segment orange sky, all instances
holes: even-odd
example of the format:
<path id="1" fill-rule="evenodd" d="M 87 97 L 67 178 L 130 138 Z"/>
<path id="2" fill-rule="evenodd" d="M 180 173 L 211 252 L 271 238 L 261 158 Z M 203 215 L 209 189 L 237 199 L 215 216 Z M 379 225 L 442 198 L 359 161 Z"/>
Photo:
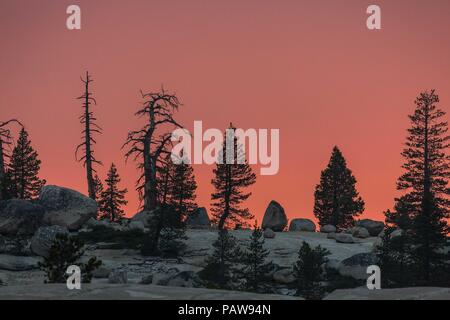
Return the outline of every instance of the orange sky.
<path id="1" fill-rule="evenodd" d="M 402 161 L 400 154 L 415 96 L 423 89 L 436 88 L 441 99 L 441 108 L 448 111 L 450 100 L 450 2 L 446 0 L 344 1 L 254 0 L 202 1 L 186 0 L 136 1 L 93 0 L 85 1 L 41 0 L 1 0 L 0 5 L 1 58 L 0 64 L 0 119 L 19 118 L 26 126 L 42 160 L 41 176 L 51 184 L 67 186 L 86 193 L 83 167 L 74 160 L 74 148 L 80 141 L 81 126 L 77 119 L 81 111 L 80 103 L 75 98 L 82 93 L 81 75 L 88 69 L 95 79 L 92 89 L 98 102 L 95 112 L 104 131 L 95 148 L 97 156 L 106 165 L 98 171 L 103 175 L 112 161 L 117 165 L 125 186 L 129 188 L 127 215 L 134 215 L 138 204 L 134 184 L 137 174 L 133 163 L 125 164 L 121 147 L 129 129 L 139 129 L 140 123 L 133 115 L 140 105 L 139 90 L 149 91 L 164 87 L 177 93 L 184 105 L 177 118 L 190 130 L 194 120 L 202 120 L 205 128 L 225 128 L 230 121 L 241 128 L 280 128 L 280 173 L 275 176 L 259 176 L 248 205 L 260 221 L 268 203 L 274 198 L 283 205 L 289 218 L 302 217 L 313 218 L 313 192 L 334 145 L 340 147 L 358 181 L 357 187 L 366 203 L 365 217 L 383 219 L 382 212 L 393 205 L 396 181 Z M 209 206 L 211 166 L 195 166 L 199 206 Z M 367 6 L 374 2 L 382 8 L 382 31 L 368 31 L 365 24 Z M 82 31 L 66 30 L 66 6 L 77 3 L 82 9 Z"/>

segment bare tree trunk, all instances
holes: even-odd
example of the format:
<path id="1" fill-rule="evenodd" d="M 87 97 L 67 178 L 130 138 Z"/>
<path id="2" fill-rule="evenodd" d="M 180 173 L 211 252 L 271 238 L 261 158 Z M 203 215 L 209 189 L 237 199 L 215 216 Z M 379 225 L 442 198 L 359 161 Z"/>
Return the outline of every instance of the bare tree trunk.
<path id="1" fill-rule="evenodd" d="M 4 155 L 3 150 L 3 141 L 1 135 L 0 138 L 0 201 L 3 200 L 4 188 L 5 169 Z"/>
<path id="2" fill-rule="evenodd" d="M 89 75 L 86 71 L 85 95 L 85 141 L 86 163 L 85 161 L 87 178 L 88 188 L 88 193 L 90 198 L 96 200 L 95 188 L 94 183 L 92 165 L 91 137 L 90 126 L 90 118 L 89 107 L 90 103 L 89 98 Z"/>

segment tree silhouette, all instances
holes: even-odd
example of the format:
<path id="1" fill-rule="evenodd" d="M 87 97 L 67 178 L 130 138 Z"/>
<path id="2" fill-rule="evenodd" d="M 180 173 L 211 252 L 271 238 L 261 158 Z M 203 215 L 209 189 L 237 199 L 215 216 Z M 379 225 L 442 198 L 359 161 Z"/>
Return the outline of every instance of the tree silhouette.
<path id="1" fill-rule="evenodd" d="M 222 288 L 229 288 L 231 280 L 233 279 L 233 273 L 238 270 L 235 263 L 239 261 L 242 254 L 235 238 L 225 229 L 219 231 L 217 240 L 212 245 L 214 249 L 213 253 L 206 258 L 206 266 L 199 273 L 200 277 L 210 282 L 211 286 Z"/>
<path id="2" fill-rule="evenodd" d="M 101 199 L 102 192 L 104 191 L 104 187 L 102 182 L 100 178 L 96 173 L 94 176 L 94 186 L 95 196 L 98 202 L 99 199 Z"/>
<path id="3" fill-rule="evenodd" d="M 84 84 L 84 94 L 76 99 L 83 100 L 83 114 L 79 117 L 80 123 L 84 125 L 84 128 L 82 132 L 82 143 L 76 147 L 75 155 L 78 161 L 82 162 L 86 170 L 89 197 L 96 200 L 95 183 L 94 176 L 93 176 L 96 171 L 93 167 L 94 163 L 101 165 L 103 164 L 94 157 L 94 151 L 92 147 L 97 142 L 93 137 L 94 132 L 100 134 L 102 130 L 96 123 L 96 119 L 90 108 L 92 104 L 97 105 L 97 103 L 93 95 L 89 90 L 89 86 L 93 81 L 88 72 L 86 72 L 86 78 L 81 80 Z M 82 157 L 78 157 L 78 153 L 82 149 L 83 153 Z"/>
<path id="4" fill-rule="evenodd" d="M 312 249 L 308 243 L 303 242 L 298 254 L 298 259 L 294 267 L 294 274 L 297 280 L 297 294 L 309 300 L 319 300 L 323 298 L 326 289 L 320 283 L 324 280 L 322 266 L 328 261 L 327 257 L 330 253 L 329 251 L 321 247 L 320 245 L 313 249 Z"/>
<path id="5" fill-rule="evenodd" d="M 231 123 L 229 129 L 225 135 L 225 142 L 216 167 L 213 171 L 214 177 L 211 182 L 215 188 L 215 192 L 211 195 L 212 203 L 213 222 L 218 224 L 219 231 L 230 226 L 242 225 L 247 226 L 246 220 L 252 219 L 253 217 L 247 208 L 241 208 L 241 204 L 251 196 L 251 192 L 246 193 L 242 190 L 252 185 L 256 182 L 256 177 L 245 158 L 245 154 L 241 144 L 237 141 L 237 137 L 232 137 L 231 132 L 236 131 Z M 227 142 L 233 145 L 227 147 Z"/>
<path id="6" fill-rule="evenodd" d="M 395 211 L 388 213 L 387 220 L 395 225 L 405 228 L 410 238 L 417 272 L 416 276 L 423 284 L 427 284 L 436 279 L 445 262 L 445 258 L 441 250 L 446 243 L 446 239 L 449 229 L 446 221 L 449 217 L 450 196 L 450 188 L 448 188 L 448 180 L 450 176 L 450 157 L 447 153 L 449 146 L 448 123 L 442 119 L 446 113 L 436 107 L 440 100 L 434 90 L 422 92 L 416 99 L 414 114 L 410 115 L 411 126 L 408 130 L 407 140 L 402 155 L 405 160 L 403 167 L 405 173 L 398 178 L 397 189 L 406 192 L 403 196 L 396 200 Z"/>
<path id="7" fill-rule="evenodd" d="M 125 155 L 127 159 L 132 155 L 138 163 L 137 168 L 142 172 L 137 182 L 137 189 L 141 197 L 144 201 L 144 210 L 149 211 L 155 209 L 158 205 L 158 182 L 157 175 L 165 154 L 168 154 L 167 147 L 170 142 L 171 134 L 170 127 L 174 128 L 183 128 L 173 118 L 174 111 L 177 111 L 181 104 L 176 95 L 167 93 L 162 88 L 160 92 L 141 94 L 144 101 L 142 108 L 134 114 L 139 117 L 146 117 L 146 123 L 143 128 L 137 131 L 130 131 L 123 147 L 129 147 Z"/>
<path id="8" fill-rule="evenodd" d="M 10 197 L 8 191 L 11 186 L 11 181 L 9 172 L 7 172 L 7 164 L 6 159 L 10 159 L 10 154 L 6 148 L 11 146 L 12 142 L 12 137 L 11 132 L 8 126 L 13 123 L 19 124 L 22 128 L 23 126 L 17 119 L 12 119 L 4 122 L 0 122 L 0 200 L 6 199 Z"/>
<path id="9" fill-rule="evenodd" d="M 243 252 L 241 260 L 244 266 L 242 270 L 245 281 L 244 285 L 247 290 L 256 291 L 262 288 L 263 280 L 265 275 L 269 270 L 269 263 L 266 262 L 267 256 L 269 255 L 269 251 L 264 248 L 264 239 L 262 229 L 258 227 L 256 220 L 255 222 L 249 244 L 245 251 Z"/>
<path id="10" fill-rule="evenodd" d="M 340 150 L 335 145 L 329 163 L 326 169 L 322 171 L 321 175 L 320 182 L 316 187 L 315 194 L 314 214 L 318 218 L 320 225 L 332 224 L 339 229 L 347 228 L 354 225 L 354 217 L 360 215 L 364 210 L 364 202 L 355 189 L 356 180 L 350 169 L 347 168 L 346 162 Z"/>
<path id="11" fill-rule="evenodd" d="M 23 127 L 19 133 L 19 137 L 16 145 L 13 150 L 9 166 L 9 170 L 12 186 L 11 192 L 13 193 L 15 197 L 22 199 L 33 199 L 37 197 L 42 187 L 45 183 L 45 180 L 40 179 L 38 176 L 41 162 L 38 158 L 38 153 L 31 147 L 31 142 L 28 138 L 28 134 Z"/>
<path id="12" fill-rule="evenodd" d="M 125 199 L 125 194 L 127 193 L 127 189 L 119 189 L 118 185 L 121 180 L 117 171 L 116 166 L 112 163 L 107 175 L 105 182 L 106 188 L 101 194 L 99 203 L 100 211 L 100 218 L 106 218 L 112 222 L 116 222 L 120 220 L 124 215 L 124 211 L 121 207 L 127 204 L 127 202 Z"/>

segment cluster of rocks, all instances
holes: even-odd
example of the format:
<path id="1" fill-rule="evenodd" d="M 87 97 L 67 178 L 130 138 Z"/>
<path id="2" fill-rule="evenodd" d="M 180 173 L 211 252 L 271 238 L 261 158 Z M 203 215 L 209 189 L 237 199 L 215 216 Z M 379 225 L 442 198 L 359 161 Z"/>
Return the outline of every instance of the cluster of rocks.
<path id="1" fill-rule="evenodd" d="M 290 221 L 288 227 L 288 219 L 284 209 L 277 201 L 271 201 L 268 206 L 265 212 L 262 224 L 265 238 L 272 239 L 276 236 L 276 232 L 280 232 L 288 230 L 290 232 L 316 232 L 316 225 L 312 220 L 304 218 L 295 218 Z M 321 233 L 326 233 L 329 239 L 333 239 L 339 243 L 354 243 L 358 241 L 355 239 L 365 239 L 371 237 L 378 237 L 385 227 L 384 223 L 380 221 L 376 221 L 369 219 L 364 219 L 356 222 L 355 226 L 346 230 L 342 230 L 339 234 L 336 227 L 332 225 L 321 225 L 319 231 Z"/>

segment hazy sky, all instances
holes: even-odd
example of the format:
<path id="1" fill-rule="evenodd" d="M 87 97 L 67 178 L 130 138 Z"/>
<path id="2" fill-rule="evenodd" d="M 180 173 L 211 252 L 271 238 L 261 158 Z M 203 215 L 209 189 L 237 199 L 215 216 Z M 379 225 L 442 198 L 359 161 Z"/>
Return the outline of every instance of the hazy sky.
<path id="1" fill-rule="evenodd" d="M 415 97 L 422 90 L 436 88 L 441 100 L 440 107 L 449 112 L 450 96 L 450 0 L 343 1 L 257 0 L 199 1 L 188 0 L 140 1 L 87 0 L 81 1 L 44 0 L 1 0 L 0 5 L 1 48 L 0 53 L 0 119 L 20 118 L 26 126 L 42 161 L 41 175 L 50 184 L 63 185 L 87 193 L 84 169 L 74 158 L 74 148 L 80 141 L 81 126 L 77 119 L 82 110 L 76 98 L 82 94 L 81 76 L 88 69 L 95 81 L 92 88 L 98 103 L 94 110 L 104 131 L 95 148 L 97 156 L 106 165 L 98 171 L 103 176 L 112 161 L 117 165 L 125 186 L 129 188 L 127 215 L 134 215 L 138 203 L 133 183 L 138 175 L 132 162 L 125 164 L 121 147 L 128 131 L 139 128 L 142 123 L 132 115 L 141 105 L 139 90 L 150 91 L 163 87 L 176 93 L 184 104 L 177 117 L 190 130 L 194 120 L 202 120 L 205 128 L 225 128 L 230 121 L 242 128 L 280 128 L 280 170 L 277 176 L 259 176 L 248 205 L 260 221 L 268 203 L 274 198 L 283 205 L 289 218 L 300 217 L 312 218 L 314 188 L 334 146 L 340 147 L 358 181 L 357 187 L 366 203 L 365 217 L 383 219 L 382 212 L 393 205 L 396 178 L 401 174 L 401 150 L 409 123 L 407 115 L 413 111 Z M 198 204 L 209 207 L 213 166 L 194 166 L 198 184 Z M 366 27 L 366 7 L 376 3 L 382 8 L 382 31 L 369 31 Z M 82 31 L 66 30 L 66 7 L 71 4 L 79 4 L 82 14 Z"/>

